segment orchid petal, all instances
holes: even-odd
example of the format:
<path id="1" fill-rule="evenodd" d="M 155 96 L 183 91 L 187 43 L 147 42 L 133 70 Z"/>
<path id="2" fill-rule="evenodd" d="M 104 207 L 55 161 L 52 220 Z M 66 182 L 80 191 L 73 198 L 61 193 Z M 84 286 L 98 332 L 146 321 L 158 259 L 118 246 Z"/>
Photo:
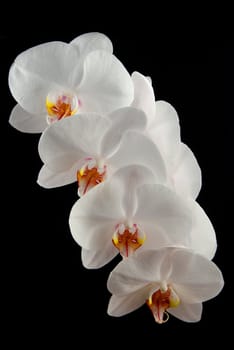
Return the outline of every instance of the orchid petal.
<path id="1" fill-rule="evenodd" d="M 43 131 L 48 125 L 46 119 L 46 115 L 44 114 L 31 114 L 25 110 L 18 104 L 13 108 L 13 109 L 10 116 L 9 122 L 13 127 L 22 132 L 33 133 L 39 133 Z"/>
<path id="2" fill-rule="evenodd" d="M 179 319 L 186 322 L 196 322 L 200 321 L 202 313 L 202 303 L 192 304 L 187 304 L 182 302 L 175 308 L 170 308 L 167 310 L 170 314 Z"/>
<path id="3" fill-rule="evenodd" d="M 85 268 L 91 269 L 95 269 L 103 267 L 105 265 L 113 259 L 119 253 L 117 249 L 114 246 L 111 239 L 106 241 L 106 244 L 102 249 L 98 250 L 90 250 L 82 249 L 81 253 L 82 263 Z"/>
<path id="4" fill-rule="evenodd" d="M 148 129 L 148 133 L 151 139 L 156 143 L 164 157 L 166 158 L 168 163 L 172 163 L 179 149 L 180 143 L 180 129 L 178 117 L 177 113 L 173 107 L 168 103 L 164 101 L 157 101 L 155 104 L 155 118 L 153 123 L 151 123 Z"/>
<path id="5" fill-rule="evenodd" d="M 123 220 L 124 214 L 120 204 L 121 202 L 121 188 L 116 189 L 115 183 L 106 183 L 102 183 L 94 188 L 83 197 L 76 202 L 71 211 L 69 221 L 71 232 L 76 242 L 84 248 L 90 250 L 92 249 L 99 250 L 105 246 L 107 241 L 111 241 L 113 234 L 115 230 L 115 226 Z"/>
<path id="6" fill-rule="evenodd" d="M 186 249 L 174 249 L 173 254 L 170 256 L 173 262 L 171 271 L 170 280 L 173 284 L 175 291 L 179 295 L 181 300 L 186 303 L 190 304 L 199 303 L 210 299 L 216 296 L 220 292 L 223 287 L 224 282 L 223 281 L 222 273 L 215 264 L 204 257 Z"/>
<path id="7" fill-rule="evenodd" d="M 95 32 L 89 32 L 91 33 L 86 33 L 79 36 L 71 41 L 70 44 L 77 46 L 81 55 L 84 56 L 91 52 L 95 50 L 103 50 L 108 52 L 111 53 L 113 52 L 113 46 L 109 38 L 105 35 L 101 33 Z"/>
<path id="8" fill-rule="evenodd" d="M 149 124 L 154 121 L 155 117 L 155 98 L 153 88 L 151 84 L 147 78 L 141 74 L 137 72 L 132 73 L 132 78 L 134 86 L 134 99 L 132 103 L 132 106 L 141 110 L 145 112 L 146 115 L 148 120 L 148 124 Z"/>
<path id="9" fill-rule="evenodd" d="M 197 253 L 202 255 L 211 260 L 214 256 L 217 248 L 217 244 L 215 232 L 212 224 L 208 217 L 204 211 L 198 203 L 190 199 L 189 202 L 190 208 L 193 214 L 193 224 L 191 233 L 191 237 L 190 248 L 194 250 Z"/>
<path id="10" fill-rule="evenodd" d="M 83 159 L 88 156 L 98 156 L 100 152 L 100 145 L 102 137 L 111 122 L 107 119 L 95 114 L 83 114 L 85 115 L 74 116 L 66 118 L 50 126 L 43 134 L 39 142 L 39 153 L 42 160 L 51 170 L 60 171 L 62 172 L 71 168 L 74 164 L 76 162 Z"/>
<path id="11" fill-rule="evenodd" d="M 118 296 L 123 296 L 137 291 L 145 286 L 149 286 L 149 290 L 152 290 L 152 285 L 155 290 L 160 287 L 160 282 L 168 277 L 170 272 L 170 267 L 168 264 L 168 257 L 165 253 L 165 249 L 161 249 L 156 252 L 151 250 L 152 251 L 143 251 L 138 254 L 135 254 L 124 260 L 119 263 L 111 273 L 108 280 L 107 285 L 108 288 L 111 293 Z"/>
<path id="12" fill-rule="evenodd" d="M 132 165 L 121 168 L 117 171 L 115 173 L 110 181 L 111 182 L 115 181 L 116 185 L 116 189 L 122 188 L 121 204 L 126 218 L 132 218 L 134 213 L 136 209 L 137 202 L 136 193 L 137 188 L 143 184 L 152 183 L 156 181 L 155 177 L 152 171 L 144 166 L 136 165 Z"/>
<path id="13" fill-rule="evenodd" d="M 118 296 L 114 295 L 110 297 L 107 313 L 111 316 L 119 317 L 127 314 L 137 309 L 142 306 L 145 302 L 148 296 L 148 291 L 146 288 L 142 288 L 144 289 L 139 290 L 135 293 L 130 294 L 126 296 Z"/>
<path id="14" fill-rule="evenodd" d="M 155 175 L 159 183 L 164 183 L 166 180 L 166 173 L 164 163 L 162 158 L 155 144 L 148 138 L 141 133 L 136 131 L 128 130 L 123 136 L 120 142 L 119 148 L 117 150 L 109 159 L 109 163 L 116 169 L 132 164 L 136 164 L 144 166 L 150 169 Z"/>
<path id="15" fill-rule="evenodd" d="M 152 184 L 146 184 L 138 188 L 137 193 L 137 198 L 138 206 L 134 216 L 136 221 L 138 222 L 147 234 L 146 229 L 149 228 L 150 235 L 148 234 L 149 239 L 151 239 L 155 236 L 156 243 L 158 238 L 158 244 L 164 241 L 164 238 L 173 244 L 188 244 L 190 240 L 190 233 L 192 226 L 192 214 L 188 207 L 186 202 L 179 196 L 168 188 L 162 185 Z M 146 240 L 144 244 L 148 244 Z M 162 240 L 160 240 L 160 234 Z"/>
<path id="16" fill-rule="evenodd" d="M 59 172 L 59 173 L 54 170 L 51 170 L 48 166 L 44 165 L 41 169 L 38 176 L 37 183 L 41 186 L 45 188 L 51 188 L 63 186 L 72 183 L 76 181 L 76 177 L 77 169 L 79 165 L 75 163 L 70 169 L 63 172 Z"/>
<path id="17" fill-rule="evenodd" d="M 144 130 L 146 126 L 147 122 L 146 116 L 143 112 L 131 107 L 126 107 L 117 110 L 108 115 L 108 119 L 110 119 L 112 123 L 106 134 L 103 139 L 101 147 L 103 156 L 111 154 L 115 149 L 118 145 L 124 133 L 128 130 Z"/>
<path id="18" fill-rule="evenodd" d="M 79 90 L 79 98 L 81 103 L 80 110 L 87 112 L 94 111 L 98 113 L 108 113 L 116 109 L 127 106 L 132 102 L 133 96 L 133 85 L 130 76 L 120 61 L 116 57 L 105 51 L 97 50 L 98 51 L 93 51 L 87 55 L 84 61 L 84 71 L 83 78 L 78 88 Z"/>
<path id="19" fill-rule="evenodd" d="M 172 179 L 174 186 L 176 192 L 180 194 L 185 196 L 189 196 L 195 199 L 198 195 L 200 191 L 201 187 L 201 171 L 197 161 L 193 153 L 186 144 L 181 143 L 180 150 L 177 157 L 175 161 L 175 169 L 173 172 Z"/>

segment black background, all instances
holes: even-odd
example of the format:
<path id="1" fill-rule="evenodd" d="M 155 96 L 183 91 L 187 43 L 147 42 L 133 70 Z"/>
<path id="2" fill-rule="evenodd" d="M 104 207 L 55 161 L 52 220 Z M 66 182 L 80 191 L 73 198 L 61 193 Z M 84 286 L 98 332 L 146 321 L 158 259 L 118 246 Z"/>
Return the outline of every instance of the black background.
<path id="1" fill-rule="evenodd" d="M 233 182 L 232 166 L 233 158 L 233 43 L 230 30 L 220 33 L 218 23 L 214 31 L 207 23 L 206 31 L 200 30 L 198 18 L 192 31 L 188 31 L 187 25 L 177 32 L 174 26 L 168 27 L 168 17 L 164 16 L 163 26 L 157 27 L 145 17 L 143 22 L 132 15 L 130 24 L 124 27 L 121 16 L 116 22 L 105 23 L 97 17 L 96 22 L 82 20 L 70 27 L 63 24 L 56 26 L 33 25 L 33 17 L 26 29 L 21 28 L 19 19 L 13 34 L 3 29 L 0 34 L 1 44 L 1 87 L 2 173 L 2 203 L 4 207 L 2 232 L 4 292 L 3 303 L 5 308 L 4 319 L 9 341 L 25 344 L 52 344 L 72 341 L 75 348 L 85 341 L 89 347 L 109 347 L 108 337 L 112 337 L 112 344 L 127 347 L 142 344 L 149 345 L 186 344 L 188 335 L 192 336 L 192 345 L 195 341 L 228 339 L 227 325 L 232 306 L 231 293 L 232 240 Z M 99 31 L 109 36 L 113 43 L 115 55 L 123 62 L 130 73 L 135 70 L 152 77 L 156 98 L 170 102 L 177 109 L 180 119 L 182 139 L 194 152 L 202 169 L 203 185 L 198 201 L 209 215 L 217 233 L 218 249 L 214 260 L 223 272 L 226 285 L 219 297 L 205 303 L 202 320 L 195 324 L 188 324 L 171 317 L 168 323 L 161 326 L 156 324 L 146 306 L 124 317 L 118 318 L 109 317 L 106 313 L 109 295 L 106 289 L 106 280 L 117 259 L 100 270 L 84 270 L 80 260 L 80 248 L 73 240 L 69 232 L 68 221 L 70 209 L 76 199 L 76 184 L 47 191 L 35 184 L 41 164 L 37 151 L 38 135 L 23 134 L 12 128 L 8 123 L 9 114 L 15 103 L 8 90 L 7 79 L 9 68 L 15 57 L 25 49 L 48 41 L 59 40 L 68 42 L 80 34 L 91 31 Z"/>

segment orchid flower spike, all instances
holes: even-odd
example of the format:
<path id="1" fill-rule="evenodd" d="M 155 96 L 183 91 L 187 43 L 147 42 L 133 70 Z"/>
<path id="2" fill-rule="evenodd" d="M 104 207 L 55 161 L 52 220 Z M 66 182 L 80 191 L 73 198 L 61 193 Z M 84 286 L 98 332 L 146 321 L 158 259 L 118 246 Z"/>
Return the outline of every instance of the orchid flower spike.
<path id="1" fill-rule="evenodd" d="M 130 76 L 122 64 L 112 53 L 113 49 L 111 41 L 102 33 L 88 33 L 78 37 L 68 44 L 63 42 L 50 42 L 33 47 L 21 53 L 15 60 L 11 67 L 9 74 L 9 85 L 12 95 L 18 103 L 14 108 L 9 121 L 11 125 L 22 132 L 35 133 L 41 132 L 50 124 L 67 117 L 86 112 L 108 113 L 116 109 L 129 105 L 133 98 L 133 84 Z"/>
<path id="2" fill-rule="evenodd" d="M 202 302 L 203 302 L 215 297 L 222 289 L 224 284 L 222 273 L 215 264 L 204 257 L 188 249 L 167 247 L 163 249 L 155 251 L 143 251 L 137 255 L 121 261 L 111 273 L 107 283 L 109 291 L 113 294 L 110 300 L 108 308 L 108 314 L 112 316 L 122 316 L 135 310 L 146 303 L 151 311 L 156 322 L 160 324 L 165 323 L 168 319 L 170 314 L 185 322 L 196 322 L 200 320 L 202 312 Z"/>

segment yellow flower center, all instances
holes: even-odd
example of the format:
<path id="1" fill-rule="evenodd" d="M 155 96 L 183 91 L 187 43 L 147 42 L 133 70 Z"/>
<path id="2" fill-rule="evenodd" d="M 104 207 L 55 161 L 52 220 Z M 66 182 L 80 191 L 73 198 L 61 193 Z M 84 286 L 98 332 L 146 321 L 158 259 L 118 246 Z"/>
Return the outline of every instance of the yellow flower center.
<path id="1" fill-rule="evenodd" d="M 118 225 L 116 230 L 112 238 L 112 241 L 115 247 L 119 250 L 120 254 L 124 257 L 127 257 L 134 253 L 136 250 L 142 246 L 144 242 L 146 237 L 144 231 L 143 233 L 135 223 L 131 228 L 127 227 L 123 224 L 119 224 L 121 225 Z"/>
<path id="2" fill-rule="evenodd" d="M 50 124 L 55 121 L 61 120 L 63 118 L 74 115 L 77 111 L 80 104 L 80 102 L 75 95 L 68 93 L 54 92 L 50 92 L 47 97 L 46 100 L 46 106 L 48 114 L 47 120 L 49 125 Z"/>
<path id="3" fill-rule="evenodd" d="M 171 287 L 167 287 L 167 289 L 160 289 L 153 293 L 146 302 L 152 312 L 156 322 L 160 324 L 164 323 L 168 321 L 169 317 L 168 313 L 165 311 L 169 308 L 177 307 L 180 303 L 180 300 L 178 296 L 175 292 Z"/>

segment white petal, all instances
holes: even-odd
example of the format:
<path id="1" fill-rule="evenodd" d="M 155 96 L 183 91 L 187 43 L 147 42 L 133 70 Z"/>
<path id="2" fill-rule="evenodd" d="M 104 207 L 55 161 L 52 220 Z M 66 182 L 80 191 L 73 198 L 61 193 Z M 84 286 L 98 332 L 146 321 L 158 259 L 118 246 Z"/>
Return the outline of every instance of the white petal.
<path id="1" fill-rule="evenodd" d="M 122 296 L 136 292 L 144 287 L 148 287 L 148 291 L 152 290 L 152 285 L 156 291 L 160 286 L 160 282 L 163 280 L 166 280 L 169 275 L 170 271 L 170 267 L 168 264 L 168 256 L 163 249 L 156 251 L 142 251 L 141 253 L 132 255 L 128 258 L 121 261 L 110 274 L 107 284 L 107 286 L 110 292 L 115 295 Z"/>
<path id="2" fill-rule="evenodd" d="M 141 111 L 131 107 L 127 107 L 116 110 L 107 116 L 111 121 L 112 123 L 105 136 L 103 139 L 101 148 L 103 156 L 111 154 L 120 141 L 120 140 L 124 133 L 128 130 L 144 130 L 146 126 L 147 122 L 146 115 Z"/>
<path id="3" fill-rule="evenodd" d="M 139 132 L 130 130 L 125 133 L 121 139 L 119 147 L 115 153 L 109 159 L 110 164 L 112 165 L 115 170 L 125 166 L 135 164 L 144 166 L 150 169 L 154 173 L 157 178 L 157 182 L 162 183 L 166 182 L 166 173 L 164 163 L 160 153 L 159 152 L 156 145 L 148 138 Z"/>
<path id="4" fill-rule="evenodd" d="M 137 72 L 132 73 L 132 78 L 134 86 L 134 99 L 132 103 L 132 106 L 141 110 L 144 111 L 147 117 L 148 121 L 148 123 L 152 122 L 155 118 L 155 98 L 153 88 L 151 84 L 147 78 L 141 74 Z"/>
<path id="5" fill-rule="evenodd" d="M 146 76 L 146 78 L 151 85 L 152 85 L 152 78 L 150 76 Z"/>
<path id="6" fill-rule="evenodd" d="M 185 235 L 180 236 L 173 234 L 169 234 L 172 232 L 167 233 L 165 228 L 161 225 L 151 222 L 142 222 L 134 217 L 133 221 L 138 223 L 140 228 L 144 233 L 145 235 L 145 239 L 144 244 L 134 253 L 136 254 L 152 249 L 157 250 L 165 247 L 177 245 L 175 246 L 188 246 L 190 242 L 189 239 L 189 233 L 187 238 Z"/>
<path id="7" fill-rule="evenodd" d="M 136 209 L 137 202 L 136 195 L 136 189 L 143 184 L 152 183 L 156 181 L 154 174 L 147 168 L 142 166 L 136 165 L 131 165 L 118 169 L 110 180 L 111 182 L 115 181 L 115 185 L 118 190 L 121 189 L 122 194 L 121 197 L 121 202 L 123 210 L 125 214 L 126 218 L 132 218 L 133 215 Z"/>
<path id="8" fill-rule="evenodd" d="M 127 106 L 132 102 L 133 96 L 133 85 L 130 76 L 120 61 L 114 56 L 107 52 L 98 50 L 92 52 L 87 55 L 84 61 L 84 73 L 83 78 L 79 87 L 79 96 L 81 103 L 81 111 L 94 111 L 98 113 L 107 113 L 119 108 Z"/>
<path id="9" fill-rule="evenodd" d="M 181 320 L 187 322 L 196 322 L 200 321 L 202 313 L 202 303 L 192 304 L 181 303 L 178 307 L 173 308 L 169 308 L 167 311 L 172 315 Z"/>
<path id="10" fill-rule="evenodd" d="M 61 172 L 57 173 L 57 172 L 50 169 L 45 165 L 42 167 L 40 171 L 38 176 L 37 183 L 41 186 L 45 188 L 51 188 L 63 186 L 71 183 L 76 181 L 76 176 L 77 170 L 78 168 L 76 163 L 72 168 L 64 172 Z"/>
<path id="11" fill-rule="evenodd" d="M 103 249 L 107 242 L 112 240 L 116 225 L 123 221 L 124 214 L 121 205 L 121 189 L 116 188 L 115 184 L 103 183 L 94 188 L 83 197 L 76 202 L 71 211 L 69 221 L 71 232 L 76 242 L 84 248 L 90 250 L 92 249 L 99 250 Z"/>
<path id="12" fill-rule="evenodd" d="M 46 119 L 46 115 L 44 114 L 39 115 L 35 114 L 31 114 L 25 110 L 18 104 L 13 108 L 13 109 L 10 116 L 9 123 L 15 128 L 20 131 L 30 133 L 39 133 L 43 131 L 48 125 Z"/>
<path id="13" fill-rule="evenodd" d="M 190 208 L 193 214 L 193 224 L 191 234 L 191 239 L 190 246 L 195 252 L 200 254 L 211 260 L 214 256 L 216 251 L 217 245 L 215 232 L 212 224 L 208 217 L 204 211 L 198 203 L 190 199 L 189 202 Z"/>
<path id="14" fill-rule="evenodd" d="M 111 122 L 107 119 L 95 114 L 86 114 L 82 115 L 69 117 L 53 124 L 43 133 L 39 142 L 39 153 L 42 160 L 51 170 L 59 171 L 62 172 L 69 169 L 77 162 L 88 156 L 98 156 L 100 153 L 100 145 L 103 135 Z"/>
<path id="15" fill-rule="evenodd" d="M 173 107 L 168 103 L 164 101 L 157 101 L 155 104 L 155 120 L 150 124 L 148 129 L 148 133 L 152 140 L 156 143 L 160 150 L 160 151 L 170 164 L 174 159 L 179 149 L 180 143 L 180 129 L 178 117 L 177 113 Z"/>
<path id="16" fill-rule="evenodd" d="M 113 46 L 109 38 L 105 35 L 101 33 L 95 32 L 89 32 L 91 33 L 86 33 L 79 36 L 73 40 L 71 42 L 72 45 L 76 45 L 78 48 L 81 55 L 84 56 L 91 52 L 95 50 L 103 50 L 108 52 L 111 53 L 113 52 Z"/>
<path id="17" fill-rule="evenodd" d="M 100 250 L 96 250 L 94 249 L 90 250 L 82 249 L 81 255 L 82 261 L 84 267 L 90 269 L 95 269 L 100 268 L 107 264 L 109 262 L 119 253 L 117 249 L 114 246 L 111 240 L 107 240 L 106 245 Z"/>
<path id="18" fill-rule="evenodd" d="M 111 316 L 119 317 L 127 314 L 137 309 L 144 304 L 148 296 L 148 290 L 144 288 L 140 290 L 135 293 L 130 294 L 126 296 L 116 296 L 114 295 L 110 298 L 107 313 Z"/>
<path id="19" fill-rule="evenodd" d="M 171 104 L 167 102 L 162 100 L 158 100 L 155 104 L 155 119 L 159 125 L 160 124 L 161 124 L 169 122 L 179 123 L 179 120 L 178 115 L 175 109 Z"/>
<path id="20" fill-rule="evenodd" d="M 167 240 L 173 244 L 178 244 L 185 245 L 189 243 L 190 239 L 190 233 L 192 226 L 192 213 L 188 207 L 186 202 L 182 198 L 165 186 L 154 184 L 147 184 L 138 188 L 137 193 L 137 198 L 138 206 L 135 215 L 136 222 L 139 223 L 148 237 L 149 245 L 155 234 L 155 239 L 158 245 L 162 244 L 165 238 L 165 244 Z M 146 231 L 148 226 L 149 231 L 148 235 Z M 154 249 L 158 249 L 157 245 Z M 146 240 L 145 244 L 147 244 Z"/>
<path id="21" fill-rule="evenodd" d="M 18 56 L 11 67 L 9 74 L 9 86 L 12 94 L 18 103 L 27 111 L 34 114 L 46 114 L 46 107 L 45 103 L 47 94 L 52 90 L 57 89 L 71 89 L 76 87 L 79 83 L 81 79 L 80 71 L 79 74 L 77 70 L 79 59 L 79 55 L 78 50 L 74 46 L 60 42 L 49 42 L 51 43 L 42 44 L 25 51 Z"/>
<path id="22" fill-rule="evenodd" d="M 200 191 L 201 187 L 201 171 L 197 161 L 192 151 L 185 144 L 181 143 L 180 150 L 177 157 L 175 161 L 174 170 L 172 174 L 172 179 L 174 186 L 175 191 L 180 194 L 185 196 L 189 196 L 195 199 L 198 195 Z"/>
<path id="23" fill-rule="evenodd" d="M 204 257 L 193 252 L 187 249 L 174 249 L 173 254 L 171 254 L 172 266 L 170 280 L 173 285 L 173 287 L 183 302 L 191 304 L 198 303 L 208 300 L 216 296 L 220 292 L 223 287 L 224 282 L 221 272 L 215 264 Z"/>

